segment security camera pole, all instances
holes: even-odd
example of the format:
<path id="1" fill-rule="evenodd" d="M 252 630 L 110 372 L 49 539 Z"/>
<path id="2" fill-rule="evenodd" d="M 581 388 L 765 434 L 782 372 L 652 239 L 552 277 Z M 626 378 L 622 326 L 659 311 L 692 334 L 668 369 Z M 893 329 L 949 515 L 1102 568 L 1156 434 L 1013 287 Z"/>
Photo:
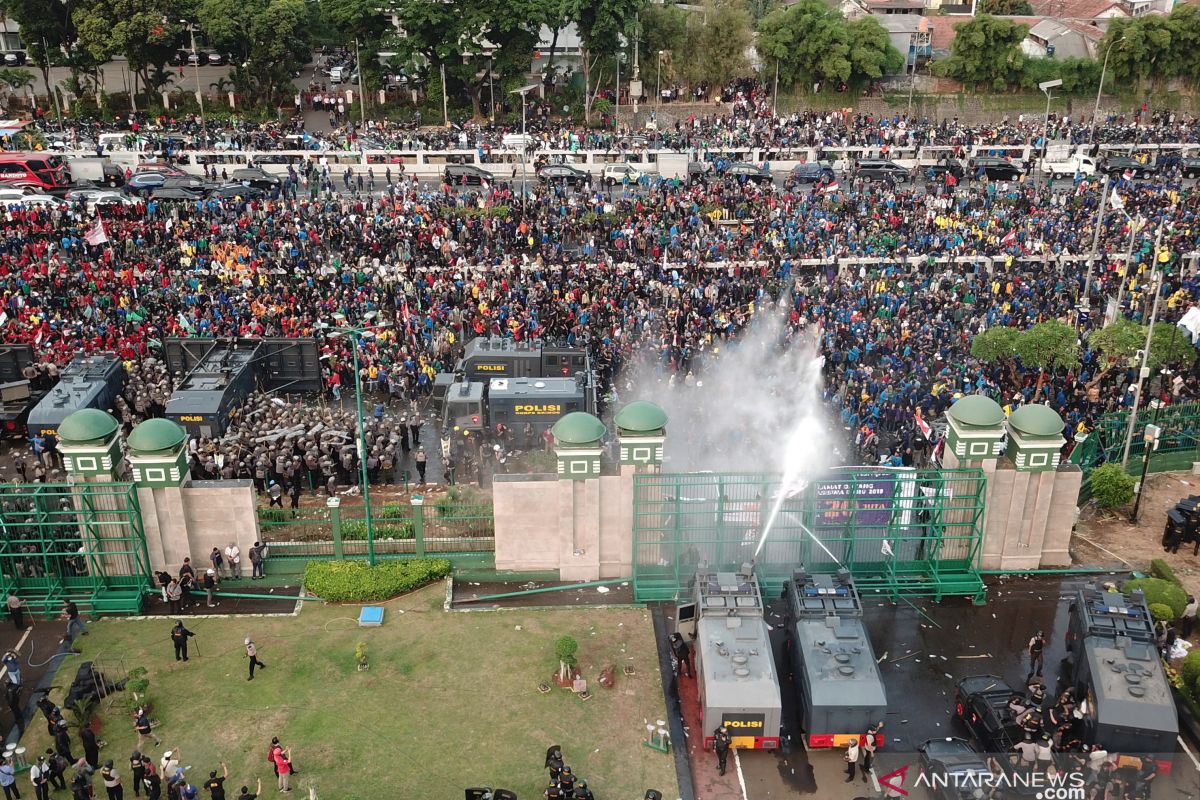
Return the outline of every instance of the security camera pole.
<path id="1" fill-rule="evenodd" d="M 1039 83 L 1039 89 L 1045 93 L 1047 99 L 1043 133 L 1043 139 L 1041 155 L 1038 166 L 1039 170 L 1041 169 L 1041 163 L 1045 161 L 1048 138 L 1048 119 L 1050 110 L 1051 94 L 1051 89 L 1060 87 L 1064 82 L 1060 79 L 1056 79 Z"/>
<path id="2" fill-rule="evenodd" d="M 1160 221 L 1152 258 L 1151 269 L 1155 270 L 1154 285 L 1154 299 L 1144 347 L 1141 352 L 1141 360 L 1137 382 L 1127 424 L 1127 434 L 1121 462 L 1122 468 L 1126 468 L 1133 438 L 1142 391 L 1143 382 L 1149 374 L 1147 363 L 1153 333 L 1153 329 L 1156 322 L 1161 292 L 1162 273 L 1157 270 L 1157 264 L 1163 232 L 1163 227 Z M 1122 280 L 1128 279 L 1128 268 L 1125 276 Z"/>

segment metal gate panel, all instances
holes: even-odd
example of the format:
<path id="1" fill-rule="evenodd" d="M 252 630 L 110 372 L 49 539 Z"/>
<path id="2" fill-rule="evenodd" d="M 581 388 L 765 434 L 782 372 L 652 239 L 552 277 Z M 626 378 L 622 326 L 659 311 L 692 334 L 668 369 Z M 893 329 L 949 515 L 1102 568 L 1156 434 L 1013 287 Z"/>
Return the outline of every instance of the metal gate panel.
<path id="1" fill-rule="evenodd" d="M 834 471 L 829 477 L 785 494 L 775 524 L 755 558 L 762 531 L 781 492 L 780 475 L 691 473 L 638 474 L 634 477 L 633 566 L 636 600 L 672 600 L 683 593 L 697 568 L 726 570 L 753 560 L 765 592 L 777 592 L 793 569 L 803 564 L 812 572 L 849 567 L 862 590 L 924 596 L 968 595 L 982 600 L 983 586 L 978 569 L 986 479 L 981 469 L 923 470 L 858 467 Z"/>

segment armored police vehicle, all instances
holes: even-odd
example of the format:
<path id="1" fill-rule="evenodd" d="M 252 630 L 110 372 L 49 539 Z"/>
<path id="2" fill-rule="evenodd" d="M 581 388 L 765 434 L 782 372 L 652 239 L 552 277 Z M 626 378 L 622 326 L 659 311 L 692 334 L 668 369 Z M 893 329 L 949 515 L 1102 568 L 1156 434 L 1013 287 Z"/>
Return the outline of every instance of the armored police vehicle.
<path id="1" fill-rule="evenodd" d="M 887 706 L 886 692 L 862 618 L 863 612 L 860 596 L 848 570 L 840 569 L 835 575 L 823 574 L 810 575 L 801 567 L 784 584 L 783 595 L 787 602 L 789 635 L 787 641 L 798 705 L 798 718 L 809 747 L 842 747 L 852 740 L 857 740 L 872 724 L 883 721 Z"/>
<path id="2" fill-rule="evenodd" d="M 181 425 L 193 436 L 210 437 L 223 435 L 242 406 L 257 387 L 256 370 L 259 343 L 251 341 L 250 346 L 241 346 L 236 342 L 227 347 L 212 347 L 178 383 L 166 405 L 165 416 Z"/>
<path id="3" fill-rule="evenodd" d="M 711 748 L 717 727 L 724 725 L 728 730 L 734 747 L 748 749 L 775 749 L 779 747 L 782 706 L 778 679 L 758 581 L 750 564 L 745 564 L 736 572 L 701 571 L 695 575 L 692 601 L 677 607 L 676 630 L 686 637 L 694 637 L 697 680 L 702 710 L 702 732 L 705 749 Z"/>
<path id="4" fill-rule="evenodd" d="M 1078 698 L 1086 698 L 1085 741 L 1102 743 L 1109 752 L 1132 755 L 1173 753 L 1178 733 L 1177 709 L 1157 650 L 1153 621 L 1141 592 L 1135 591 L 1128 597 L 1114 590 L 1098 587 L 1087 587 L 1079 590 L 1070 607 L 1070 620 L 1066 640 L 1070 664 L 1068 679 Z"/>
<path id="5" fill-rule="evenodd" d="M 27 435 L 27 416 L 48 391 L 45 387 L 35 388 L 26 373 L 35 360 L 32 346 L 25 344 L 2 344 L 0 348 L 0 436 L 23 437 Z"/>
<path id="6" fill-rule="evenodd" d="M 435 377 L 435 396 L 442 396 L 442 428 L 476 431 L 502 424 L 519 433 L 527 422 L 532 424 L 536 435 L 550 427 L 562 416 L 573 411 L 596 412 L 595 388 L 586 350 L 546 345 L 537 340 L 519 342 L 497 337 L 479 337 L 467 343 L 464 354 L 453 374 L 443 373 Z"/>
<path id="7" fill-rule="evenodd" d="M 56 437 L 58 427 L 65 418 L 77 410 L 93 408 L 109 411 L 124 387 L 127 374 L 119 357 L 112 353 L 98 355 L 77 357 L 61 371 L 59 383 L 45 395 L 29 413 L 28 426 L 30 435 L 40 435 L 44 437 Z"/>

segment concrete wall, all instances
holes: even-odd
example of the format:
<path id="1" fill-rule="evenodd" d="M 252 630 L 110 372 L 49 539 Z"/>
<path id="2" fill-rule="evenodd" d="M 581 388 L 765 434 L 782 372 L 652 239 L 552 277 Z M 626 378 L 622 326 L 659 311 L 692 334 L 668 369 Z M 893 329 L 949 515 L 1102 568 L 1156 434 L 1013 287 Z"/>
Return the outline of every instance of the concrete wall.
<path id="1" fill-rule="evenodd" d="M 251 481 L 212 481 L 194 483 L 183 488 L 137 489 L 152 569 L 176 572 L 184 557 L 190 557 L 198 571 L 209 565 L 208 556 L 214 546 L 223 551 L 232 542 L 236 541 L 242 552 L 242 572 L 249 574 L 249 549 L 259 537 L 254 490 Z"/>
<path id="2" fill-rule="evenodd" d="M 555 476 L 497 476 L 493 488 L 495 520 L 495 557 L 497 570 L 530 571 L 557 570 L 562 579 L 583 581 L 632 576 L 633 467 L 624 467 L 620 475 L 584 480 L 557 480 Z"/>

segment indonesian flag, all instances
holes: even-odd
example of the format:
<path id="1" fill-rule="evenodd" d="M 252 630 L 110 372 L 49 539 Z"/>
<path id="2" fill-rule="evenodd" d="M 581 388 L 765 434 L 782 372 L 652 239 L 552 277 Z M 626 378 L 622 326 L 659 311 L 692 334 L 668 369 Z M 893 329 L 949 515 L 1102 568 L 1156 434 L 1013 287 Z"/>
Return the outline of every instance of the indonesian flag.
<path id="1" fill-rule="evenodd" d="M 1134 176 L 1132 169 L 1126 169 L 1123 174 L 1124 181 L 1129 181 L 1133 180 Z"/>
<path id="2" fill-rule="evenodd" d="M 832 192 L 838 191 L 840 187 L 838 182 L 835 180 L 827 184 L 823 187 L 822 191 L 827 193 Z"/>
<path id="3" fill-rule="evenodd" d="M 925 420 L 921 416 L 917 416 L 914 418 L 919 429 L 928 441 L 933 442 L 933 433 L 931 428 Z"/>
<path id="4" fill-rule="evenodd" d="M 1008 245 L 1015 241 L 1016 237 L 1015 230 L 1010 230 L 1001 240 L 1002 245 Z"/>
<path id="5" fill-rule="evenodd" d="M 84 235 L 84 239 L 86 243 L 93 246 L 97 246 L 108 242 L 109 240 L 103 225 L 102 220 L 98 219 L 87 230 Z"/>

